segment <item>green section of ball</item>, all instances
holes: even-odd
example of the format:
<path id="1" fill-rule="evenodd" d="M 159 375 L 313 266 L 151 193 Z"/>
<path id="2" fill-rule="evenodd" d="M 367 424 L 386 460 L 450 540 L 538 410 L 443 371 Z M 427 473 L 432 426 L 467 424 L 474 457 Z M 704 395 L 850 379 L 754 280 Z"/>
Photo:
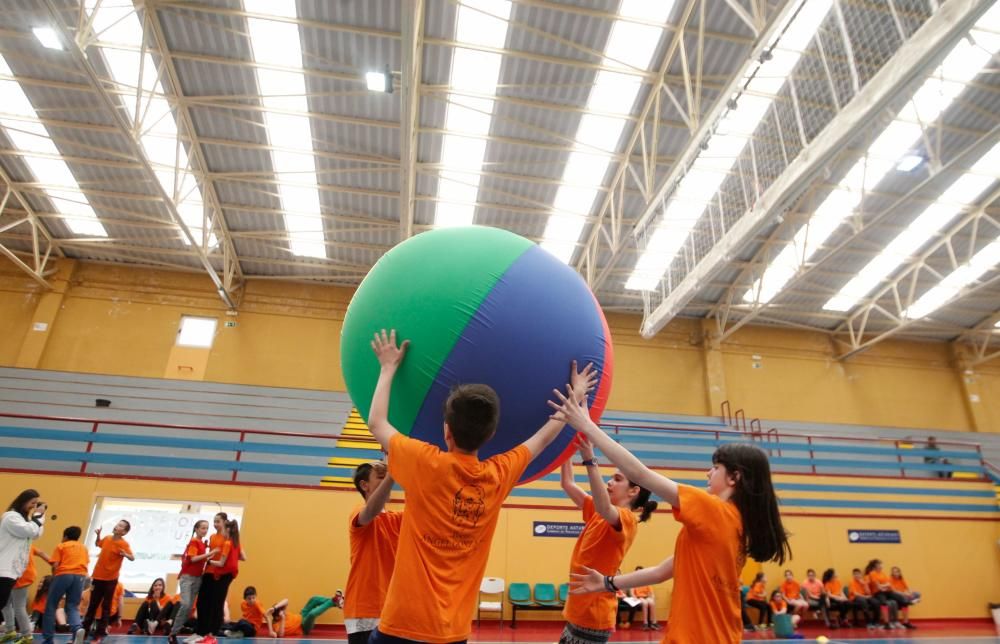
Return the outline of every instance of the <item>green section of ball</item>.
<path id="1" fill-rule="evenodd" d="M 352 401 L 366 421 L 380 368 L 370 345 L 374 332 L 396 328 L 399 341 L 411 340 L 409 351 L 394 381 L 389 417 L 391 423 L 404 434 L 409 434 L 427 393 L 455 344 L 487 295 L 513 262 L 534 244 L 511 232 L 494 228 L 472 226 L 434 230 L 420 234 L 394 247 L 377 262 L 358 288 L 347 310 L 341 336 L 341 369 Z"/>

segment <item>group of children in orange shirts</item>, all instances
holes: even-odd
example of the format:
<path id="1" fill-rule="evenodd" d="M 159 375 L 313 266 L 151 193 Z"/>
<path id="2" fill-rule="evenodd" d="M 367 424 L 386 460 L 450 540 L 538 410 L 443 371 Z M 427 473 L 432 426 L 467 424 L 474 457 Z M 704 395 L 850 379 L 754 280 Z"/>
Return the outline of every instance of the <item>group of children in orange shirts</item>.
<path id="1" fill-rule="evenodd" d="M 454 387 L 445 404 L 443 433 L 447 451 L 398 433 L 388 420 L 391 385 L 410 342 L 397 343 L 395 332 L 381 331 L 370 342 L 381 367 L 368 418 L 369 429 L 388 455 L 388 466 L 373 463 L 359 467 L 353 481 L 366 502 L 350 516 L 351 564 L 344 615 L 350 644 L 458 643 L 466 641 L 502 503 L 530 463 L 568 424 L 580 433 L 577 442 L 590 483 L 590 495 L 577 486 L 568 464 L 562 470 L 562 487 L 583 513 L 585 524 L 570 559 L 570 595 L 563 610 L 567 622 L 560 640 L 561 644 L 603 644 L 614 631 L 618 606 L 616 593 L 674 579 L 672 610 L 662 641 L 675 644 L 736 643 L 742 638 L 739 576 L 746 558 L 782 562 L 791 555 L 787 535 L 782 525 L 765 453 L 750 444 L 726 444 L 714 452 L 705 490 L 680 484 L 652 470 L 602 431 L 589 417 L 587 399 L 596 379 L 591 365 L 579 372 L 573 362 L 565 394 L 554 389 L 553 414 L 535 435 L 511 450 L 480 461 L 478 451 L 495 434 L 500 402 L 495 392 L 485 384 Z M 653 493 L 671 505 L 674 517 L 683 524 L 672 555 L 658 565 L 622 575 L 614 574 L 636 536 L 638 523 L 647 520 L 657 505 L 649 499 Z M 406 492 L 405 521 L 400 513 L 383 511 L 395 480 Z M 595 447 L 619 469 L 610 482 L 602 480 L 594 454 Z"/>
<path id="2" fill-rule="evenodd" d="M 758 631 L 773 622 L 773 615 L 790 614 L 795 626 L 809 610 L 821 616 L 827 627 L 834 629 L 865 623 L 869 630 L 894 629 L 915 629 L 909 618 L 909 607 L 919 602 L 921 593 L 911 590 L 898 567 L 892 567 L 890 576 L 884 573 L 881 559 L 870 560 L 864 570 L 855 568 L 849 583 L 845 586 L 832 568 L 826 570 L 819 580 L 814 569 L 807 570 L 807 577 L 800 585 L 791 570 L 784 571 L 784 579 L 781 585 L 773 590 L 768 598 L 766 588 L 767 580 L 764 573 L 758 573 L 746 593 L 746 604 L 758 611 Z M 743 618 L 745 630 L 753 630 L 753 624 L 744 610 Z M 849 614 L 853 615 L 853 622 L 848 618 Z"/>

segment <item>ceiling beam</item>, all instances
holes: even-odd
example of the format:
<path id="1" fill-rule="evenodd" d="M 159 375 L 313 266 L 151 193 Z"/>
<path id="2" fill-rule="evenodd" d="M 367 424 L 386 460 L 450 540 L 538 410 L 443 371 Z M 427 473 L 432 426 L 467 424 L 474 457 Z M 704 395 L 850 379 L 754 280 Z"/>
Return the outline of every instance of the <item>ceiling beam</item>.
<path id="1" fill-rule="evenodd" d="M 419 138 L 420 88 L 422 80 L 422 69 L 425 0 L 409 0 L 402 3 L 402 43 L 400 165 L 400 193 L 399 198 L 400 234 L 399 238 L 401 242 L 412 236 L 416 203 L 415 199 Z"/>
<path id="2" fill-rule="evenodd" d="M 105 85 L 105 81 L 99 75 L 81 45 L 88 34 L 74 33 L 64 22 L 62 12 L 51 0 L 41 0 L 50 15 L 52 27 L 59 32 L 69 54 L 87 77 L 106 114 L 111 118 L 122 136 L 128 151 L 142 167 L 156 196 L 166 209 L 169 217 L 178 227 L 187 241 L 194 249 L 199 262 L 210 277 L 219 295 L 228 308 L 235 309 L 239 298 L 233 289 L 233 284 L 219 275 L 212 263 L 206 241 L 208 236 L 207 230 L 201 240 L 197 240 L 178 212 L 177 204 L 159 182 L 155 170 L 143 151 L 135 129 L 129 123 Z M 78 11 L 86 13 L 81 1 Z"/>
<path id="3" fill-rule="evenodd" d="M 642 337 L 651 338 L 692 300 L 706 281 L 710 280 L 766 225 L 803 192 L 814 178 L 857 132 L 858 127 L 871 121 L 909 84 L 921 78 L 944 57 L 950 45 L 967 32 L 972 25 L 992 4 L 993 0 L 953 0 L 942 5 L 895 53 L 889 60 L 854 97 L 799 154 L 763 193 L 750 208 L 669 292 L 656 308 L 646 315 L 641 330 Z M 690 164 L 678 163 L 639 220 L 635 230 L 642 230 L 659 208 L 659 202 L 673 188 L 676 171 Z"/>
<path id="4" fill-rule="evenodd" d="M 214 230 L 222 246 L 223 273 L 222 277 L 224 290 L 230 294 L 243 290 L 244 277 L 239 258 L 224 216 L 222 205 L 213 182 L 208 176 L 210 169 L 204 155 L 204 151 L 187 105 L 182 103 L 185 98 L 175 64 L 167 47 L 167 42 L 160 17 L 152 7 L 145 11 L 143 20 L 144 36 L 148 42 L 152 41 L 160 56 L 164 74 L 173 93 L 167 96 L 168 101 L 175 102 L 174 114 L 177 120 L 178 137 L 186 133 L 189 144 L 187 149 L 188 155 L 193 159 L 192 174 L 196 176 L 201 189 L 204 205 L 211 214 L 208 218 L 210 225 L 205 227 Z"/>

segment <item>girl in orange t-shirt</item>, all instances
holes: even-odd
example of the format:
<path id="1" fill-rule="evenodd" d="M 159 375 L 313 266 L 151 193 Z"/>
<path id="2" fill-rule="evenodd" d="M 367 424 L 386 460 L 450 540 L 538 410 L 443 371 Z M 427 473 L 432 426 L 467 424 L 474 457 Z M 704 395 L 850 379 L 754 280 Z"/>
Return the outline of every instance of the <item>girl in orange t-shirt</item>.
<path id="1" fill-rule="evenodd" d="M 873 597 L 884 606 L 887 606 L 890 614 L 890 628 L 901 628 L 912 629 L 916 628 L 909 621 L 908 609 L 910 602 L 905 596 L 893 590 L 888 576 L 884 574 L 882 560 L 874 559 L 868 563 L 865 570 Z M 897 620 L 898 615 L 902 616 L 902 624 Z"/>
<path id="2" fill-rule="evenodd" d="M 674 516 L 683 526 L 676 540 L 674 554 L 657 566 L 617 577 L 607 577 L 597 570 L 587 569 L 571 575 L 572 593 L 604 592 L 674 579 L 671 613 L 663 639 L 664 644 L 738 644 L 743 631 L 740 613 L 740 573 L 748 555 L 760 562 L 775 561 L 782 564 L 791 554 L 787 533 L 782 524 L 766 454 L 758 447 L 743 443 L 725 443 L 714 452 L 705 490 L 680 484 L 650 469 L 624 447 L 613 440 L 589 418 L 585 399 L 574 394 L 572 400 L 554 390 L 558 403 L 550 401 L 554 419 L 565 421 L 584 434 L 614 463 L 629 480 L 650 490 L 672 506 Z"/>
<path id="3" fill-rule="evenodd" d="M 160 627 L 165 625 L 166 616 L 173 614 L 171 598 L 165 591 L 165 583 L 162 578 L 158 578 L 151 584 L 144 602 L 140 605 L 133 622 L 129 629 L 127 634 L 134 634 L 139 633 L 153 635 Z"/>
<path id="4" fill-rule="evenodd" d="M 776 589 L 771 593 L 770 606 L 773 615 L 787 614 L 790 606 L 784 598 L 782 591 L 780 589 Z M 798 614 L 792 614 L 790 617 L 792 622 L 793 628 L 797 628 L 801 618 Z"/>
<path id="5" fill-rule="evenodd" d="M 766 578 L 765 573 L 759 571 L 756 575 L 754 580 L 749 589 L 746 600 L 747 605 L 758 610 L 758 630 L 763 630 L 769 624 L 773 622 L 773 616 L 771 607 L 768 602 L 766 594 Z"/>
<path id="6" fill-rule="evenodd" d="M 801 585 L 797 581 L 792 570 L 784 570 L 784 580 L 780 587 L 781 593 L 790 610 L 801 618 L 805 614 L 809 607 L 809 603 L 801 597 Z"/>
<path id="7" fill-rule="evenodd" d="M 221 610 L 216 599 L 216 587 L 217 578 L 213 573 L 213 569 L 206 565 L 196 599 L 197 625 L 195 630 L 196 634 L 203 636 L 212 633 L 222 625 Z M 226 541 L 225 524 L 229 520 L 226 512 L 218 512 L 213 519 L 213 526 L 216 532 L 210 536 L 207 548 L 210 551 L 215 551 L 216 555 L 220 554 Z M 214 624 L 218 615 L 218 624 Z"/>
<path id="8" fill-rule="evenodd" d="M 614 574 L 635 538 L 638 523 L 647 521 L 657 506 L 656 502 L 650 500 L 650 491 L 630 481 L 618 470 L 607 483 L 602 477 L 594 456 L 593 445 L 583 436 L 577 436 L 576 443 L 588 475 L 591 495 L 576 485 L 570 460 L 563 462 L 561 473 L 561 486 L 577 507 L 582 509 L 585 526 L 577 540 L 570 560 L 570 572 L 586 569 L 595 569 L 604 574 Z M 607 641 L 614 630 L 618 604 L 614 594 L 594 594 L 590 595 L 569 595 L 562 614 L 567 622 L 560 640 L 601 644 Z M 641 517 L 635 517 L 635 511 L 641 511 Z"/>
<path id="9" fill-rule="evenodd" d="M 911 591 L 901 572 L 899 567 L 895 566 L 891 568 L 890 581 L 890 585 L 894 591 L 904 596 L 909 601 L 911 605 L 918 603 L 922 594 L 918 591 Z"/>

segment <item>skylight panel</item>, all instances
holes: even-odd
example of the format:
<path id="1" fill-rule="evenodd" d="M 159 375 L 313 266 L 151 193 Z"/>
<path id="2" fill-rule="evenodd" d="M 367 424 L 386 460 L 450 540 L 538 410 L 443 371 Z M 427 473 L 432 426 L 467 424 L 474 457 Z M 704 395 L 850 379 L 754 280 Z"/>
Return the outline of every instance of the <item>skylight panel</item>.
<path id="1" fill-rule="evenodd" d="M 771 56 L 747 72 L 745 91 L 737 99 L 736 106 L 724 115 L 707 145 L 696 157 L 692 167 L 679 182 L 650 238 L 658 243 L 652 246 L 648 244 L 626 285 L 629 290 L 653 290 L 702 216 L 704 209 L 688 204 L 682 208 L 672 207 L 674 201 L 686 199 L 683 195 L 696 195 L 696 201 L 708 202 L 742 153 L 746 144 L 768 112 L 776 97 L 830 10 L 833 0 L 805 0 L 799 10 L 788 13 L 785 24 L 778 29 L 779 39 L 771 51 Z M 714 178 L 697 169 L 708 167 L 719 171 Z"/>
<path id="2" fill-rule="evenodd" d="M 76 235 L 99 237 L 109 237 L 106 230 L 94 211 L 67 164 L 60 158 L 43 157 L 38 154 L 60 155 L 45 126 L 41 123 L 36 111 L 18 82 L 12 79 L 13 74 L 4 57 L 0 54 L 0 94 L 3 98 L 3 111 L 17 117 L 0 117 L 0 127 L 8 137 L 37 182 L 45 186 L 43 190 L 52 203 L 54 209 L 65 217 L 62 222 Z"/>
<path id="3" fill-rule="evenodd" d="M 305 114 L 309 112 L 303 68 L 301 39 L 298 24 L 267 19 L 263 17 L 296 18 L 296 3 L 267 0 L 243 0 L 247 12 L 262 16 L 246 18 L 254 60 L 259 63 L 290 68 L 285 70 L 255 68 L 262 104 L 266 109 L 263 118 L 268 139 L 292 151 L 271 151 L 272 166 L 278 181 L 278 196 L 281 202 L 290 251 L 299 256 L 326 258 L 327 253 L 310 119 Z"/>
<path id="4" fill-rule="evenodd" d="M 863 160 L 865 165 L 855 165 L 839 185 L 858 194 L 859 200 L 848 208 L 846 202 L 838 206 L 840 222 L 845 221 L 860 201 L 860 194 L 872 188 L 906 159 L 912 159 L 911 150 L 920 142 L 923 127 L 938 117 L 989 63 L 993 52 L 1000 48 L 1000 35 L 994 33 L 1000 26 L 1000 10 L 997 5 L 978 20 L 968 36 L 955 44 L 942 62 L 914 94 L 898 115 L 870 145 Z M 838 227 L 829 213 L 831 209 L 824 202 L 807 226 L 812 247 L 780 254 L 760 279 L 742 295 L 745 301 L 770 301 L 794 275 L 796 270 L 789 270 L 788 257 L 800 257 L 802 262 L 808 261 Z M 880 270 L 890 264 L 882 258 L 851 280 L 824 308 L 843 311 L 849 310 L 887 275 Z M 963 203 L 972 195 L 979 195 L 993 180 L 975 173 L 967 173 L 952 185 L 938 201 Z M 817 218 L 825 208 L 828 215 L 824 224 L 816 225 Z M 916 243 L 912 232 L 907 238 L 909 244 Z M 901 252 L 898 246 L 893 252 Z"/>
<path id="5" fill-rule="evenodd" d="M 904 312 L 904 317 L 913 320 L 923 318 L 954 299 L 986 273 L 1000 263 L 1000 239 L 997 239 L 975 254 L 970 261 L 960 266 L 922 296 Z"/>
<path id="6" fill-rule="evenodd" d="M 139 143 L 164 191 L 173 200 L 175 209 L 195 240 L 201 240 L 208 232 L 208 245 L 214 247 L 219 242 L 214 234 L 204 229 L 204 202 L 195 178 L 188 170 L 189 160 L 185 146 L 180 142 L 177 124 L 157 74 L 157 66 L 151 55 L 137 51 L 142 45 L 143 27 L 131 3 L 99 2 L 95 0 L 86 0 L 85 6 L 92 15 L 93 25 L 105 63 L 115 83 L 133 95 L 123 99 L 124 111 L 134 125 L 137 111 L 141 127 Z M 138 110 L 134 107 L 141 88 Z"/>
<path id="7" fill-rule="evenodd" d="M 50 27 L 37 27 L 32 29 L 32 33 L 43 46 L 50 49 L 59 50 L 64 50 L 61 40 L 55 30 Z"/>
<path id="8" fill-rule="evenodd" d="M 438 228 L 473 224 L 480 180 L 480 175 L 471 173 L 460 176 L 453 171 L 478 171 L 482 168 L 494 107 L 494 102 L 502 61 L 502 54 L 462 47 L 461 43 L 499 49 L 505 46 L 512 3 L 506 0 L 461 0 L 458 5 L 455 40 L 460 44 L 453 49 L 450 86 L 454 91 L 448 94 L 445 121 L 446 134 L 443 138 L 440 166 L 445 169 L 439 173 L 434 223 Z M 472 99 L 464 94 L 478 95 Z"/>
<path id="9" fill-rule="evenodd" d="M 547 222 L 541 246 L 565 263 L 571 262 L 581 234 L 599 191 L 579 187 L 601 185 L 612 155 L 616 150 L 643 83 L 634 71 L 647 71 L 663 33 L 662 27 L 619 19 L 614 22 L 604 52 L 603 66 L 623 71 L 602 70 L 597 73 L 586 104 L 587 113 L 581 118 L 575 138 L 574 151 L 570 154 L 563 172 L 562 183 L 553 202 L 553 213 Z M 623 0 L 619 8 L 621 18 L 634 18 L 664 24 L 673 6 L 673 1 Z"/>
<path id="10" fill-rule="evenodd" d="M 824 309 L 847 312 L 852 309 L 887 277 L 911 257 L 960 214 L 963 208 L 976 203 L 996 180 L 991 174 L 1000 164 L 1000 144 L 997 144 L 977 161 L 968 171 L 957 178 L 935 202 L 931 204 L 834 296 L 824 305 Z"/>

